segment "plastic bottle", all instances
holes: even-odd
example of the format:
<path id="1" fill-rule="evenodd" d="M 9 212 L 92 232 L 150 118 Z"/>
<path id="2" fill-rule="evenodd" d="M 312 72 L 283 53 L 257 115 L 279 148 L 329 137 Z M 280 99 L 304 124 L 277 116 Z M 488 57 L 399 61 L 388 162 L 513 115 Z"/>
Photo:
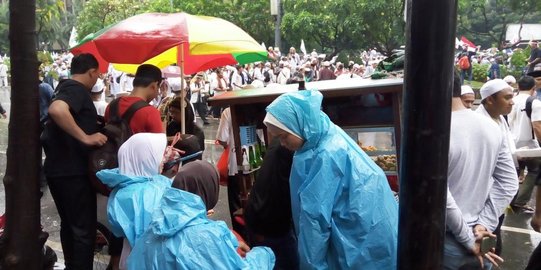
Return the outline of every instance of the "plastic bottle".
<path id="1" fill-rule="evenodd" d="M 255 157 L 254 151 L 253 148 L 254 148 L 251 144 L 248 149 L 249 149 L 249 155 L 248 153 L 249 159 L 249 164 L 251 169 L 253 170 L 257 168 L 257 163 Z"/>
<path id="2" fill-rule="evenodd" d="M 242 149 L 242 154 L 243 158 L 242 165 L 242 169 L 244 173 L 248 173 L 250 170 L 250 164 L 248 158 L 248 156 L 246 152 L 246 146 L 243 146 Z"/>
<path id="3" fill-rule="evenodd" d="M 263 161 L 261 155 L 261 147 L 259 143 L 257 143 L 254 145 L 255 151 L 255 156 L 256 162 L 258 167 L 261 167 Z"/>

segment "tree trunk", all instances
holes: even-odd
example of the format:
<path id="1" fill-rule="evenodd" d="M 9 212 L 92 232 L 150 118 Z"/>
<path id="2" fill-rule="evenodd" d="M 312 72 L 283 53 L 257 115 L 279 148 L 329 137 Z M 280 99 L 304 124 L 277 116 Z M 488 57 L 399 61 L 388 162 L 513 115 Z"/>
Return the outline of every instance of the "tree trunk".
<path id="1" fill-rule="evenodd" d="M 42 246 L 39 239 L 40 231 L 39 175 L 41 156 L 39 139 L 38 64 L 36 53 L 35 18 L 35 0 L 9 1 L 10 21 L 9 28 L 10 36 L 12 82 L 11 89 L 11 104 L 7 158 L 7 167 L 6 174 L 3 180 L 6 194 L 6 224 L 0 252 L 3 269 L 27 270 L 41 269 L 41 250 Z"/>

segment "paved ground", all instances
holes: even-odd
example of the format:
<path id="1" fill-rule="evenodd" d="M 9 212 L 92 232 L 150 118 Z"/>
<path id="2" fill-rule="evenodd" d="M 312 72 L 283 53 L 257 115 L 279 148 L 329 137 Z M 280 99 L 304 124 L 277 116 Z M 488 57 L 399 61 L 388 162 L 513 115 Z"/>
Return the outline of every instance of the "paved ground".
<path id="1" fill-rule="evenodd" d="M 541 240 L 541 234 L 530 229 L 529 222 L 532 215 L 508 213 L 503 229 L 503 234 L 502 238 L 504 243 L 503 256 L 506 261 L 501 268 L 507 270 L 515 270 L 524 269 L 530 254 L 535 247 Z M 60 261 L 62 261 L 62 256 L 60 243 L 59 230 L 60 221 L 53 201 L 49 193 L 46 191 L 41 201 L 42 221 L 45 230 L 50 233 L 48 244 L 56 251 L 59 256 Z M 218 159 L 222 152 L 222 148 L 213 144 L 218 124 L 218 119 L 210 119 L 211 125 L 204 126 L 206 140 L 206 149 L 204 153 L 204 159 L 214 163 Z M 8 120 L 0 119 L 0 177 L 3 177 L 5 173 L 6 159 L 5 151 L 7 146 L 8 128 Z M 219 201 L 215 211 L 214 219 L 224 220 L 230 225 L 229 214 L 228 216 L 227 193 L 226 188 L 221 187 Z M 10 107 L 9 100 L 9 91 L 5 88 L 0 88 L 0 102 L 8 112 Z M 5 209 L 4 187 L 0 184 L 0 211 Z M 97 263 L 97 269 L 104 269 L 104 265 Z M 107 257 L 104 256 L 98 260 L 107 261 Z"/>

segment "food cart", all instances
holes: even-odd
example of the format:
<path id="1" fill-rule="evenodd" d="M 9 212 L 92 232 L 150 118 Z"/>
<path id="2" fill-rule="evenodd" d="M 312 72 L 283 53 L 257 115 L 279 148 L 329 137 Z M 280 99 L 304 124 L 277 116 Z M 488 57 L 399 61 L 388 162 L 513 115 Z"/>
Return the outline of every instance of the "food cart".
<path id="1" fill-rule="evenodd" d="M 400 117 L 403 79 L 399 78 L 377 80 L 367 79 L 353 79 L 312 82 L 306 84 L 306 89 L 318 89 L 324 96 L 322 109 L 334 123 L 341 127 L 385 171 L 392 189 L 398 191 L 397 163 L 400 146 L 401 121 Z M 263 121 L 266 113 L 265 108 L 280 95 L 287 92 L 298 91 L 298 83 L 289 85 L 271 85 L 265 88 L 234 91 L 228 92 L 216 97 L 210 98 L 208 102 L 212 106 L 230 106 L 235 145 L 235 151 L 239 168 L 237 178 L 241 183 L 241 203 L 246 201 L 251 185 L 255 179 L 257 169 L 243 170 L 242 166 L 244 153 L 248 150 L 247 144 L 251 144 L 260 140 L 268 145 L 269 139 Z"/>

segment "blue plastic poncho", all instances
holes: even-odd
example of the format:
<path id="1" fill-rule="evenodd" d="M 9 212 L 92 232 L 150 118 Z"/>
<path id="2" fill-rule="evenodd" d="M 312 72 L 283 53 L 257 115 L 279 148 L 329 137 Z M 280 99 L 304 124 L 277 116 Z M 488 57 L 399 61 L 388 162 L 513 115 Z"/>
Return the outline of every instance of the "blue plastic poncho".
<path id="1" fill-rule="evenodd" d="M 205 205 L 199 196 L 174 188 L 166 190 L 159 207 L 152 214 L 152 221 L 144 235 L 137 241 L 128 259 L 128 270 L 144 270 L 157 269 L 161 270 L 182 269 L 255 269 L 259 270 L 272 269 L 276 260 L 271 249 L 264 247 L 254 247 L 243 260 L 236 252 L 239 243 L 223 221 L 213 221 L 208 219 L 206 215 L 207 211 Z"/>
<path id="2" fill-rule="evenodd" d="M 298 247 L 300 258 L 301 269 L 396 269 L 398 208 L 383 171 L 375 164 L 345 132 L 331 122 L 327 115 L 321 111 L 322 95 L 319 91 L 302 91 L 283 94 L 267 107 L 267 111 L 288 128 L 304 139 L 304 144 L 294 155 L 290 180 L 291 199 L 293 219 L 298 236 Z"/>
<path id="3" fill-rule="evenodd" d="M 119 173 L 119 169 L 100 170 L 96 175 L 102 182 L 113 189 L 109 197 L 107 209 L 108 218 L 111 225 L 111 231 L 118 237 L 125 237 L 129 242 L 132 247 L 137 239 L 142 235 L 150 223 L 152 213 L 159 203 L 165 190 L 171 187 L 172 181 L 164 176 L 160 175 L 148 176 L 127 176 Z"/>

